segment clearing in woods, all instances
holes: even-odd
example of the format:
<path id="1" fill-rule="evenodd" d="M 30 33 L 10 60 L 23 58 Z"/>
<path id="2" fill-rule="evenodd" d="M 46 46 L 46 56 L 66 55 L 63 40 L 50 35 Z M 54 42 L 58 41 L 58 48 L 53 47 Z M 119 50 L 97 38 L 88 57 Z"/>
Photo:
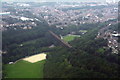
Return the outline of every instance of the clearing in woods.
<path id="1" fill-rule="evenodd" d="M 23 60 L 33 63 L 46 59 L 46 54 L 44 53 L 39 53 L 41 54 L 37 54 L 23 59 Z"/>
<path id="2" fill-rule="evenodd" d="M 77 37 L 81 37 L 78 35 L 65 35 L 67 36 L 63 36 L 63 40 L 67 42 L 69 42 L 73 40 Z"/>
<path id="3" fill-rule="evenodd" d="M 15 63 L 11 64 L 6 64 L 5 67 L 5 78 L 43 78 L 43 71 L 44 65 L 46 61 L 45 58 L 46 60 L 46 54 L 42 53 L 40 54 L 42 55 L 39 54 L 28 57 L 20 60 Z"/>

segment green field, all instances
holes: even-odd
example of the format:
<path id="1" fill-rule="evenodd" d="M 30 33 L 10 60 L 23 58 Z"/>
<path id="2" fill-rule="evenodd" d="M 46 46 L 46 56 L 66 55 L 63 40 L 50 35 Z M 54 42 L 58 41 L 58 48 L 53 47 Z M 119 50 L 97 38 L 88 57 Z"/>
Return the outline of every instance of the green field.
<path id="1" fill-rule="evenodd" d="M 45 62 L 45 60 L 34 63 L 32 63 L 22 60 L 18 61 L 17 63 L 13 64 L 6 64 L 5 68 L 5 72 L 6 76 L 5 78 L 43 78 L 43 70 Z"/>
<path id="2" fill-rule="evenodd" d="M 63 40 L 67 42 L 69 42 L 73 40 L 77 37 L 81 37 L 77 35 L 65 35 L 67 36 L 63 36 Z"/>

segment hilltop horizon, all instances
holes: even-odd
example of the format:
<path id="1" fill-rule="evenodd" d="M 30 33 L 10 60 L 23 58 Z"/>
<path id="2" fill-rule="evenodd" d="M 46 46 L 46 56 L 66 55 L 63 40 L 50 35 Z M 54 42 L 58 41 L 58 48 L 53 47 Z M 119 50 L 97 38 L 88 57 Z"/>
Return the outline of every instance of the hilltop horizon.
<path id="1" fill-rule="evenodd" d="M 71 0 L 2 0 L 2 2 L 106 2 L 106 0 L 73 0 L 75 1 Z M 117 3 L 119 0 L 116 0 Z"/>

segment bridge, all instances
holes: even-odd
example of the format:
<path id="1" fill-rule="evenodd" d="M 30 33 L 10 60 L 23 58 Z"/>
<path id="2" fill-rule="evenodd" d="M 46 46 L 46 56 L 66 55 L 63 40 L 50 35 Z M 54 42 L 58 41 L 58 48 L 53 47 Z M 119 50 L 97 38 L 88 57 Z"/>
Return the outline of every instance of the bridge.
<path id="1" fill-rule="evenodd" d="M 63 44 L 63 45 L 69 48 L 72 48 L 72 46 L 66 42 L 60 39 L 56 34 L 51 31 L 48 32 Z"/>

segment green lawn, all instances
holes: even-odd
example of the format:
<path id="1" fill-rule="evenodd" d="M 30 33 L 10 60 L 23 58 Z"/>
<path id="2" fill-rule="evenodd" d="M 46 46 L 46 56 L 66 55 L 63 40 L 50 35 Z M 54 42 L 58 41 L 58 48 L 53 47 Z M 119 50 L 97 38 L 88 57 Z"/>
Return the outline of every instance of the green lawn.
<path id="1" fill-rule="evenodd" d="M 65 35 L 67 36 L 63 36 L 63 40 L 67 42 L 69 42 L 73 40 L 77 37 L 81 37 L 77 35 Z"/>
<path id="2" fill-rule="evenodd" d="M 45 60 L 34 63 L 32 63 L 22 60 L 18 61 L 17 63 L 13 64 L 6 64 L 5 70 L 6 76 L 6 78 L 43 78 L 43 71 Z"/>

